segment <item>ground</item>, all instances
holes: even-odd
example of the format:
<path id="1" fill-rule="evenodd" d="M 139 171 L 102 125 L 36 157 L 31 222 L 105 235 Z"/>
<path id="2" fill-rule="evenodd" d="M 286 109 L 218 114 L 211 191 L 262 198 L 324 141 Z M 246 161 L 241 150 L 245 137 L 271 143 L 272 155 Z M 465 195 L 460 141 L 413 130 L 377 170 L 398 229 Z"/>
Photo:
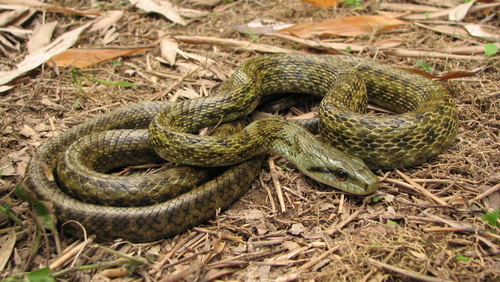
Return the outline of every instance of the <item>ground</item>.
<path id="1" fill-rule="evenodd" d="M 3 169 L 0 192 L 2 206 L 7 207 L 23 224 L 22 228 L 9 217 L 0 217 L 0 231 L 5 241 L 12 237 L 8 232 L 16 230 L 15 249 L 1 251 L 10 258 L 1 274 L 3 279 L 51 265 L 52 273 L 57 279 L 72 281 L 202 281 L 218 279 L 224 281 L 497 281 L 500 276 L 499 238 L 494 227 L 482 218 L 486 212 L 500 208 L 500 166 L 499 61 L 496 55 L 481 60 L 432 56 L 431 52 L 445 52 L 448 48 L 485 43 L 477 39 L 463 39 L 430 31 L 415 24 L 353 37 L 326 37 L 324 42 L 366 45 L 365 50 L 353 52 L 354 56 L 373 59 L 399 67 L 419 68 L 418 59 L 435 76 L 458 70 L 475 71 L 476 75 L 442 82 L 451 92 L 459 109 L 459 131 L 455 142 L 443 153 L 425 164 L 398 170 L 374 171 L 383 181 L 379 191 L 367 197 L 351 196 L 324 186 L 306 177 L 280 156 L 267 156 L 261 174 L 243 197 L 212 220 L 176 236 L 145 244 L 136 244 L 123 241 L 103 242 L 92 240 L 85 241 L 60 234 L 47 234 L 37 226 L 32 207 L 14 194 L 14 188 L 22 180 L 27 161 L 49 137 L 98 115 L 126 105 L 149 99 L 168 100 L 181 89 L 197 93 L 209 92 L 221 82 L 220 76 L 208 71 L 197 61 L 179 56 L 177 65 L 171 68 L 160 59 L 160 48 L 156 45 L 141 52 L 82 69 L 83 73 L 108 81 L 127 81 L 135 83 L 134 87 L 107 85 L 77 77 L 82 84 L 83 92 L 74 87 L 70 68 L 55 68 L 43 65 L 10 83 L 15 88 L 0 94 L 1 158 Z M 175 25 L 161 16 L 135 8 L 127 2 L 112 3 L 65 1 L 54 3 L 80 10 L 123 10 L 126 16 L 116 24 L 120 36 L 107 46 L 146 46 L 159 38 L 159 32 L 175 36 L 203 36 L 248 41 L 306 53 L 328 53 L 333 51 L 310 47 L 271 36 L 239 33 L 228 25 L 246 23 L 257 18 L 274 19 L 289 23 L 299 23 L 354 15 L 376 15 L 385 2 L 363 1 L 358 8 L 344 6 L 323 8 L 296 1 L 262 1 L 221 2 L 216 8 L 174 2 L 203 11 L 218 10 L 185 26 Z M 228 76 L 243 62 L 264 52 L 221 45 L 179 43 L 180 50 L 213 59 L 222 76 Z M 34 18 L 59 21 L 56 37 L 87 19 L 65 13 L 40 13 Z M 75 47 L 102 47 L 101 37 L 94 33 L 80 37 Z M 421 51 L 419 57 L 389 55 L 393 50 Z M 387 50 L 372 46 L 393 40 L 403 44 Z M 485 14 L 471 13 L 463 21 L 474 23 L 486 18 Z M 3 67 L 20 62 L 17 57 L 1 58 Z M 432 200 L 417 187 L 422 187 L 436 197 Z M 310 105 L 295 108 L 299 112 L 307 112 Z M 491 28 L 498 28 L 498 22 L 487 22 Z M 280 203 L 278 189 L 285 198 Z"/>

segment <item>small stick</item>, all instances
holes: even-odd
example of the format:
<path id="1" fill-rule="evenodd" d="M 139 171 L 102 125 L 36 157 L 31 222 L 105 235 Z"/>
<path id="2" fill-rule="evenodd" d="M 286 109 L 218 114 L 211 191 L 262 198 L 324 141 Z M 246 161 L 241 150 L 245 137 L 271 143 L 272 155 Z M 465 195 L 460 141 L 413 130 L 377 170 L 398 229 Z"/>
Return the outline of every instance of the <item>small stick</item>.
<path id="1" fill-rule="evenodd" d="M 397 174 L 399 175 L 406 181 L 410 184 L 416 189 L 423 194 L 429 199 L 432 200 L 437 203 L 444 206 L 447 206 L 447 203 L 443 201 L 443 200 L 431 193 L 420 185 L 414 181 L 409 177 L 400 171 L 396 169 Z"/>
<path id="2" fill-rule="evenodd" d="M 340 245 L 341 244 L 338 244 L 327 251 L 323 253 L 317 257 L 312 258 L 311 260 L 304 264 L 300 266 L 297 270 L 297 271 L 302 272 L 300 271 L 305 271 L 309 269 L 319 262 L 333 253 L 339 249 Z"/>
<path id="3" fill-rule="evenodd" d="M 271 157 L 268 161 L 268 163 L 270 167 L 271 176 L 276 190 L 281 209 L 282 213 L 286 213 L 286 207 L 284 202 L 283 193 L 278 177 L 278 173 L 275 166 L 274 161 Z"/>
<path id="4" fill-rule="evenodd" d="M 270 190 L 268 186 L 264 183 L 262 173 L 259 176 L 259 177 L 261 184 L 266 190 L 267 191 L 271 206 L 272 211 L 274 214 L 277 210 L 276 209 L 276 205 L 274 201 L 274 199 Z"/>
<path id="5" fill-rule="evenodd" d="M 490 188 L 486 191 L 474 198 L 468 201 L 472 202 L 476 202 L 481 200 L 487 196 L 500 189 L 500 183 Z"/>
<path id="6" fill-rule="evenodd" d="M 442 279 L 438 277 L 433 277 L 425 275 L 420 274 L 413 271 L 401 268 L 394 266 L 369 258 L 368 257 L 368 261 L 371 263 L 384 268 L 403 275 L 420 281 L 433 282 L 450 281 L 452 280 L 448 280 Z"/>

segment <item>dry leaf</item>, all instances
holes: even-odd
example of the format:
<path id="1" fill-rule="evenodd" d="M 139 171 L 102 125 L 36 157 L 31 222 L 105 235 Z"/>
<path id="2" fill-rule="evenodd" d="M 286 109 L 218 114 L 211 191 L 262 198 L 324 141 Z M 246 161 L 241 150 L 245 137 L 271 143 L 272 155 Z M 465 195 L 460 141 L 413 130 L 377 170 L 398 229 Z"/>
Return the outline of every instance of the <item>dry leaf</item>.
<path id="1" fill-rule="evenodd" d="M 429 78 L 443 81 L 453 79 L 467 77 L 472 77 L 476 75 L 476 72 L 470 71 L 461 71 L 463 70 L 457 71 L 451 71 L 442 76 L 436 76 L 422 70 L 418 69 L 402 67 L 398 68 L 403 69 L 409 72 L 413 73 Z"/>
<path id="2" fill-rule="evenodd" d="M 112 28 L 107 29 L 102 40 L 102 44 L 105 45 L 106 45 L 114 41 L 119 37 L 119 33 L 117 32 L 117 28 L 114 26 L 110 27 Z"/>
<path id="3" fill-rule="evenodd" d="M 42 25 L 35 27 L 32 38 L 31 38 L 27 44 L 28 52 L 30 54 L 34 53 L 37 50 L 49 44 L 52 37 L 54 31 L 58 23 L 57 21 L 53 21 L 53 22 L 46 23 Z"/>
<path id="4" fill-rule="evenodd" d="M 230 48 L 236 49 L 251 50 L 269 53 L 300 53 L 293 50 L 289 50 L 269 45 L 252 43 L 253 42 L 235 40 L 233 39 L 226 39 L 214 37 L 192 36 L 174 36 L 174 39 L 185 43 L 192 44 L 212 44 L 221 45 Z"/>
<path id="5" fill-rule="evenodd" d="M 186 2 L 189 3 L 195 6 L 206 6 L 213 7 L 218 5 L 222 0 L 190 0 Z"/>
<path id="6" fill-rule="evenodd" d="M 471 23 L 469 24 L 464 24 L 463 27 L 468 31 L 471 36 L 482 39 L 482 40 L 493 43 L 498 42 L 500 41 L 500 35 L 492 32 L 488 30 L 482 26 L 478 24 Z"/>
<path id="7" fill-rule="evenodd" d="M 323 41 L 306 39 L 300 38 L 293 36 L 285 34 L 278 33 L 274 33 L 269 35 L 288 40 L 293 41 L 297 43 L 304 44 L 304 45 L 323 50 L 328 50 L 329 53 L 334 54 L 345 54 L 344 50 L 350 49 L 353 52 L 359 52 L 363 50 L 365 46 L 343 43 L 331 43 Z"/>
<path id="8" fill-rule="evenodd" d="M 417 23 L 413 23 L 416 25 L 423 28 L 431 30 L 435 32 L 441 33 L 444 34 L 461 39 L 466 39 L 470 38 L 470 36 L 466 30 L 459 26 L 444 25 L 432 26 L 428 26 L 423 24 Z"/>
<path id="9" fill-rule="evenodd" d="M 419 5 L 415 4 L 403 3 L 381 3 L 379 8 L 386 9 L 402 11 L 421 12 L 426 12 L 428 13 L 440 11 L 442 9 L 433 6 Z"/>
<path id="10" fill-rule="evenodd" d="M 13 229 L 9 234 L 4 236 L 1 238 L 0 251 L 0 271 L 3 271 L 11 256 L 15 246 L 17 239 L 16 233 Z"/>
<path id="11" fill-rule="evenodd" d="M 65 33 L 57 38 L 50 44 L 25 57 L 23 61 L 17 65 L 17 68 L 9 71 L 0 71 L 0 85 L 3 85 L 7 83 L 21 75 L 37 67 L 48 60 L 55 55 L 67 49 L 73 45 L 79 37 L 81 33 L 91 25 L 94 21 L 91 21 L 78 28 Z"/>
<path id="12" fill-rule="evenodd" d="M 147 46 L 145 47 L 139 47 L 124 49 L 123 48 L 117 49 L 69 49 L 56 55 L 51 58 L 51 60 L 55 65 L 60 67 L 69 66 L 82 68 L 90 66 L 96 64 L 115 58 L 128 55 L 133 54 L 146 49 L 150 47 Z"/>
<path id="13" fill-rule="evenodd" d="M 484 54 L 485 50 L 484 46 L 482 45 L 476 45 L 472 46 L 451 47 L 444 50 L 444 52 L 448 52 L 454 54 L 470 55 L 475 54 Z M 495 45 L 500 48 L 500 44 L 496 43 Z"/>
<path id="14" fill-rule="evenodd" d="M 435 52 L 423 51 L 410 50 L 400 49 L 395 50 L 390 50 L 383 52 L 387 55 L 402 57 L 420 58 L 438 58 L 447 59 L 468 60 L 472 60 L 481 61 L 487 58 L 484 56 L 471 56 L 457 55 L 446 53 Z"/>
<path id="15" fill-rule="evenodd" d="M 170 66 L 174 66 L 177 54 L 177 52 L 178 42 L 170 38 L 163 38 L 160 42 L 160 49 L 162 58 L 166 59 L 168 63 Z"/>
<path id="16" fill-rule="evenodd" d="M 384 16 L 376 16 L 360 16 L 344 17 L 332 19 L 328 19 L 318 23 L 309 22 L 300 24 L 278 31 L 280 33 L 289 33 L 302 38 L 307 38 L 315 36 L 329 36 L 333 35 L 344 36 L 357 36 L 371 33 L 377 30 L 386 30 L 401 26 L 401 25 L 410 23 Z"/>
<path id="17" fill-rule="evenodd" d="M 210 12 L 206 11 L 202 11 L 193 9 L 183 8 L 178 8 L 179 13 L 182 17 L 189 18 L 191 19 L 204 17 L 210 14 Z"/>
<path id="18" fill-rule="evenodd" d="M 295 24 L 290 24 L 278 21 L 266 19 L 258 18 L 246 24 L 236 25 L 228 25 L 233 28 L 239 32 L 245 34 L 249 33 L 257 35 L 266 34 L 289 27 L 293 26 Z"/>
<path id="19" fill-rule="evenodd" d="M 26 12 L 27 12 L 29 8 L 27 7 L 20 6 L 20 7 L 16 9 L 11 11 L 7 11 L 0 14 L 0 25 L 1 27 L 6 26 L 15 20 Z"/>
<path id="20" fill-rule="evenodd" d="M 28 39 L 28 35 L 30 35 L 34 32 L 33 31 L 20 28 L 13 26 L 8 26 L 10 27 L 0 28 L 0 31 L 9 33 L 16 37 L 24 39 Z"/>
<path id="21" fill-rule="evenodd" d="M 123 16 L 125 12 L 118 10 L 110 10 L 112 11 L 107 11 L 102 18 L 91 27 L 88 31 L 89 32 L 100 31 L 98 30 L 104 31 L 106 30 L 114 24 L 118 22 Z"/>
<path id="22" fill-rule="evenodd" d="M 21 44 L 9 36 L 7 39 L 6 36 L 8 36 L 0 33 L 0 47 L 1 51 L 5 54 L 17 54 L 20 52 L 20 48 Z M 0 73 L 1 75 L 1 71 Z"/>
<path id="23" fill-rule="evenodd" d="M 449 14 L 449 20 L 454 21 L 461 21 L 467 14 L 469 10 L 476 1 L 477 0 L 472 0 L 472 1 L 462 4 L 453 9 Z"/>
<path id="24" fill-rule="evenodd" d="M 302 0 L 300 1 L 304 2 L 315 5 L 315 6 L 324 7 L 330 7 L 335 6 L 337 5 L 339 1 L 337 0 Z"/>
<path id="25" fill-rule="evenodd" d="M 181 16 L 176 6 L 169 2 L 164 0 L 159 3 L 152 0 L 131 0 L 130 3 L 135 6 L 148 12 L 157 13 L 161 14 L 171 21 L 179 24 L 185 26 L 188 24 Z"/>
<path id="26" fill-rule="evenodd" d="M 3 93 L 8 91 L 12 89 L 13 88 L 15 87 L 11 86 L 0 86 L 0 93 Z"/>

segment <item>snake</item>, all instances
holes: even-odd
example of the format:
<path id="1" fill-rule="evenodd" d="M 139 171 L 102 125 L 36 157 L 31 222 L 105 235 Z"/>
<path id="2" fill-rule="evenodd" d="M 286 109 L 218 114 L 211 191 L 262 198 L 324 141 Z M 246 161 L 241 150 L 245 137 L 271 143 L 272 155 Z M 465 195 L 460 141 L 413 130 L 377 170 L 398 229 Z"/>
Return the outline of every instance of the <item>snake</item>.
<path id="1" fill-rule="evenodd" d="M 438 82 L 404 70 L 367 59 L 345 56 L 301 54 L 275 54 L 252 58 L 243 63 L 219 88 L 214 95 L 174 103 L 166 102 L 146 102 L 129 105 L 91 119 L 50 139 L 42 145 L 28 163 L 24 184 L 41 200 L 52 202 L 58 219 L 62 222 L 79 222 L 87 232 L 107 241 L 119 238 L 139 242 L 152 241 L 177 234 L 215 216 L 217 210 L 226 208 L 245 193 L 255 177 L 260 173 L 263 153 L 275 153 L 284 157 L 305 174 L 315 180 L 354 195 L 369 195 L 379 188 L 378 179 L 372 170 L 397 168 L 418 165 L 435 157 L 451 145 L 457 135 L 458 121 L 457 107 L 450 93 Z M 280 93 L 302 93 L 321 97 L 318 116 L 311 121 L 294 122 L 275 117 L 254 121 L 240 131 L 226 136 L 202 136 L 197 134 L 203 128 L 244 118 L 258 106 L 263 97 Z M 138 162 L 156 162 L 160 158 L 180 164 L 173 174 L 128 182 L 119 177 L 103 174 L 108 170 Z M 365 115 L 368 101 L 395 111 L 393 115 Z M 81 237 L 81 227 L 75 224 L 62 225 L 66 233 Z M 184 167 L 183 165 L 203 167 L 231 167 L 215 174 L 209 169 Z M 136 206 L 128 206 L 137 194 L 146 201 Z M 208 182 L 191 180 L 192 172 Z M 172 199 L 155 198 L 154 194 L 165 194 Z M 173 183 L 173 187 L 157 193 L 168 183 Z M 72 192 L 62 186 L 74 186 Z M 158 184 L 159 188 L 148 188 L 152 184 Z M 92 187 L 100 187 L 98 192 L 93 192 Z M 78 196 L 79 191 L 88 196 Z M 308 124 L 308 129 L 300 125 Z"/>

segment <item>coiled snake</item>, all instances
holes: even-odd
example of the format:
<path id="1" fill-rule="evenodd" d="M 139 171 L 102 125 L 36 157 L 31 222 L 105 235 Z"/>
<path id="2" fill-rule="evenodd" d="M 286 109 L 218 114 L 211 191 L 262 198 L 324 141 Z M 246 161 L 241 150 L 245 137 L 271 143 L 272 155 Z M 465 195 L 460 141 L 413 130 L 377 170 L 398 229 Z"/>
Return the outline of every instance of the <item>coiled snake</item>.
<path id="1" fill-rule="evenodd" d="M 104 240 L 119 238 L 135 241 L 149 241 L 176 234 L 214 216 L 216 208 L 225 208 L 244 193 L 260 169 L 261 159 L 257 156 L 265 152 L 275 152 L 288 159 L 303 172 L 314 179 L 353 194 L 366 195 L 378 189 L 378 179 L 369 169 L 385 169 L 415 165 L 424 162 L 440 153 L 452 143 L 457 133 L 457 110 L 452 97 L 438 82 L 404 71 L 368 60 L 344 56 L 290 55 L 283 54 L 258 57 L 247 61 L 220 87 L 217 94 L 173 104 L 158 102 L 143 103 L 125 107 L 90 120 L 49 140 L 29 162 L 24 183 L 42 200 L 52 201 L 60 221 L 74 220 L 81 222 L 88 232 Z M 320 104 L 318 129 L 324 141 L 332 145 L 318 142 L 312 134 L 296 124 L 275 118 L 265 119 L 254 122 L 238 133 L 226 137 L 193 135 L 201 128 L 223 122 L 235 120 L 245 116 L 254 110 L 263 95 L 289 92 L 312 94 L 323 98 Z M 178 163 L 201 166 L 235 166 L 216 176 L 194 169 L 180 167 L 176 173 L 130 182 L 118 178 L 110 180 L 94 170 L 104 172 L 118 165 L 158 160 L 153 151 L 164 158 Z M 75 185 L 77 192 L 84 192 L 90 200 L 111 199 L 111 203 L 103 202 L 106 206 L 83 202 L 67 195 L 59 186 L 65 181 Z M 387 116 L 367 116 L 363 114 L 369 100 L 401 114 Z M 212 179 L 204 184 L 188 180 L 190 172 Z M 128 207 L 113 205 L 127 205 L 135 199 L 131 194 L 145 199 L 144 206 Z M 155 194 L 166 194 L 175 198 L 165 202 L 156 198 Z M 77 227 L 70 225 L 63 228 L 70 233 L 80 234 Z M 161 182 L 159 190 L 147 190 L 152 182 Z M 163 184 L 173 182 L 173 188 L 162 190 Z M 118 191 L 109 187 L 113 181 L 118 183 Z M 91 188 L 95 186 L 102 187 L 96 193 Z"/>

